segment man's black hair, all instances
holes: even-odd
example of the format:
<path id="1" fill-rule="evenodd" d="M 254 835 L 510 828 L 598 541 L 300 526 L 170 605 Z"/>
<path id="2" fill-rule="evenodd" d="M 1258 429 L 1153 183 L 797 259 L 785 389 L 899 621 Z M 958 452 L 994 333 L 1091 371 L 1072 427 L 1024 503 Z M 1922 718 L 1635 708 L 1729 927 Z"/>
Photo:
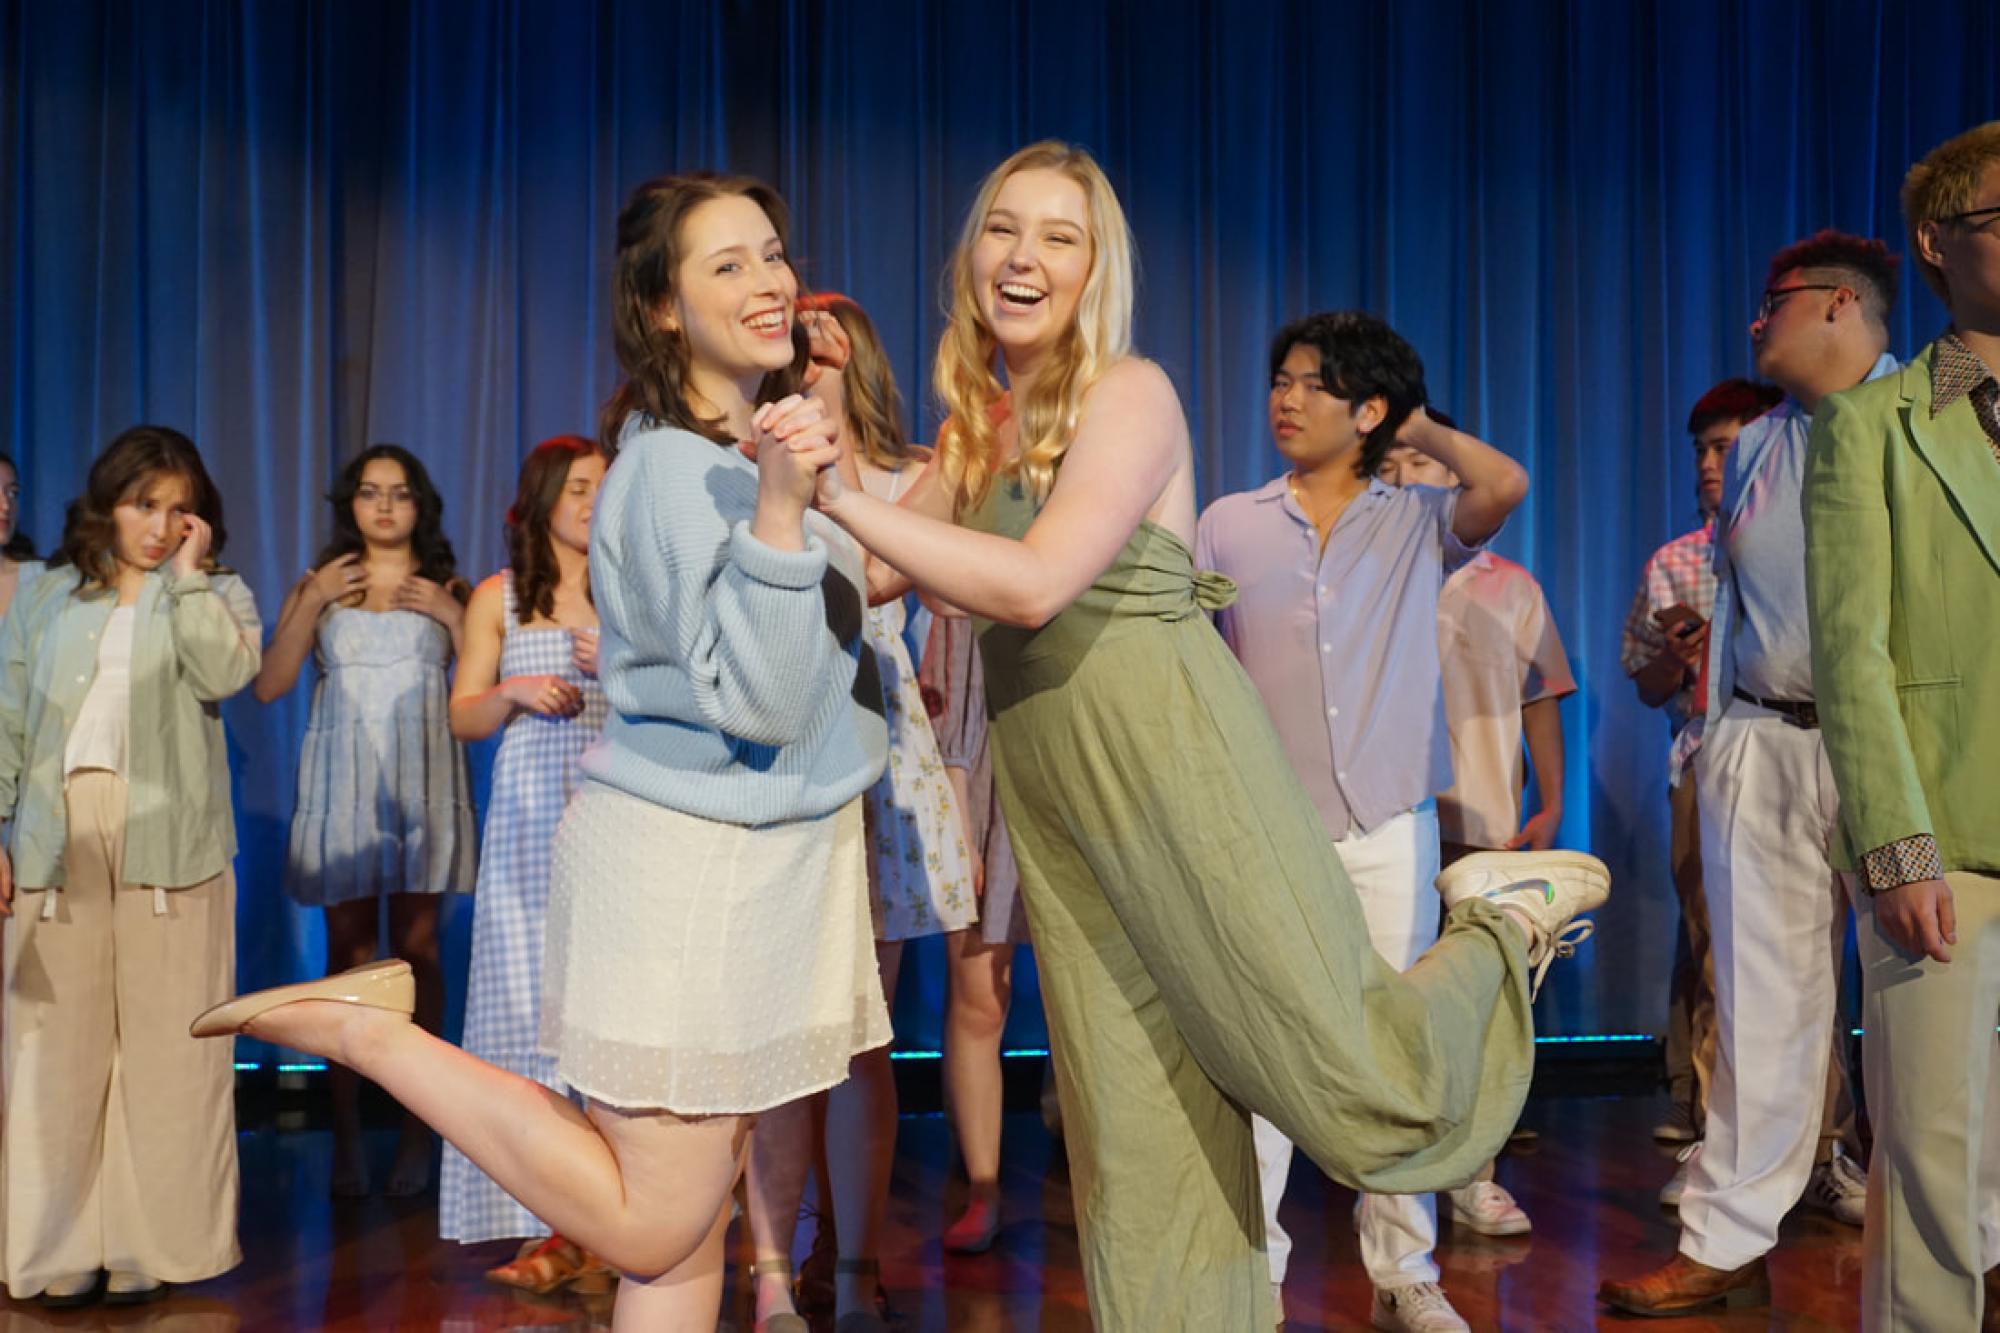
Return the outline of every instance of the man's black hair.
<path id="1" fill-rule="evenodd" d="M 1407 416 L 1427 401 L 1422 362 L 1411 345 L 1383 321 L 1363 311 L 1313 313 L 1284 326 L 1272 341 L 1270 356 L 1270 374 L 1274 381 L 1291 349 L 1302 345 L 1319 352 L 1321 383 L 1336 396 L 1357 407 L 1372 397 L 1383 397 L 1387 410 L 1381 423 L 1366 435 L 1355 469 L 1358 476 L 1373 478 Z"/>

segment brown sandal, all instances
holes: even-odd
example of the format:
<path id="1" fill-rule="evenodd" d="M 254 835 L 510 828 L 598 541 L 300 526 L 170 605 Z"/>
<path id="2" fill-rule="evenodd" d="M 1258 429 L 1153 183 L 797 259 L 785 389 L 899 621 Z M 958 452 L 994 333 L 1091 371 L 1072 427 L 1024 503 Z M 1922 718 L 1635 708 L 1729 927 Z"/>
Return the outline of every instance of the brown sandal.
<path id="1" fill-rule="evenodd" d="M 515 1260 L 490 1270 L 484 1275 L 489 1282 L 538 1295 L 547 1295 L 566 1287 L 584 1295 L 607 1295 L 617 1286 L 618 1274 L 610 1265 L 560 1235 L 553 1235 L 540 1242 L 529 1242 Z"/>

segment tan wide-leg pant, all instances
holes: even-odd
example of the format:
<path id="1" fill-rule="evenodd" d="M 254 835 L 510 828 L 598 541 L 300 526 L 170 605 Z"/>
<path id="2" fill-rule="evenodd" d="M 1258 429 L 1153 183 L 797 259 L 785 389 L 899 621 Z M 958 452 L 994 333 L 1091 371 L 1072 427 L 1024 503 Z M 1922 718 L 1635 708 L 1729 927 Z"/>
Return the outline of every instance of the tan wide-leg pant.
<path id="1" fill-rule="evenodd" d="M 1954 872 L 1945 878 L 1953 893 L 1957 934 L 1949 965 L 1907 954 L 1884 938 L 1876 923 L 1874 898 L 1855 893 L 1864 976 L 1864 1068 L 1875 1135 L 1864 1236 L 1861 1326 L 1870 1333 L 1954 1333 L 1981 1328 L 1984 1271 L 2000 1263 L 2000 1047 L 1994 1031 L 2000 1012 L 2000 876 Z"/>
<path id="2" fill-rule="evenodd" d="M 102 1269 L 129 1271 L 180 1284 L 216 1276 L 240 1262 L 236 1233 L 239 1187 L 234 1121 L 232 1042 L 194 1040 L 187 1035 L 191 1017 L 232 994 L 234 971 L 234 885 L 229 875 L 164 893 L 122 881 L 126 784 L 110 772 L 73 773 L 66 789 L 69 831 L 63 889 L 19 892 L 5 930 L 5 1133 L 0 1135 L 0 1275 L 15 1298 L 32 1297 L 57 1277 Z"/>

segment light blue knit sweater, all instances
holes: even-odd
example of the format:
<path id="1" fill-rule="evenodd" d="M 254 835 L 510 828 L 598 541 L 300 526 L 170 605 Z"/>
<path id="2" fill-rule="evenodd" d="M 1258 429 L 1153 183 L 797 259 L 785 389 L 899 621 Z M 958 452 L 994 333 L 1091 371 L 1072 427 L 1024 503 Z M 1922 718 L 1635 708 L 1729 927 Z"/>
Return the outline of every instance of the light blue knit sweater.
<path id="1" fill-rule="evenodd" d="M 712 820 L 754 825 L 816 817 L 837 810 L 876 781 L 887 759 L 882 694 L 874 655 L 864 642 L 865 586 L 861 555 L 852 541 L 821 514 L 806 514 L 806 550 L 783 552 L 760 542 L 748 531 L 759 489 L 756 468 L 738 452 L 681 429 L 641 428 L 636 417 L 626 423 L 619 450 L 594 506 L 589 557 L 593 595 L 601 618 L 599 673 L 613 711 L 603 736 L 581 760 L 587 776 L 664 807 Z"/>

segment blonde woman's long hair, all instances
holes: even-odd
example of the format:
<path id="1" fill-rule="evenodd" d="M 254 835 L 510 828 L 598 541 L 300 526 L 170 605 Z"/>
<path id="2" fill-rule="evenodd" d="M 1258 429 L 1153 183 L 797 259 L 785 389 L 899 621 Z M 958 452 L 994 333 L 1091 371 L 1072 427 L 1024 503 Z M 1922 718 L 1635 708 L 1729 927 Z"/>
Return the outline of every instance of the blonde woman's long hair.
<path id="1" fill-rule="evenodd" d="M 890 471 L 899 470 L 912 456 L 912 446 L 904 431 L 902 400 L 885 347 L 871 319 L 857 302 L 839 293 L 819 292 L 799 297 L 797 310 L 828 312 L 848 334 L 851 350 L 842 378 L 846 420 L 843 426 L 859 454 L 874 466 Z"/>
<path id="2" fill-rule="evenodd" d="M 936 446 L 941 476 L 960 512 L 981 503 L 997 475 L 1018 476 L 1036 501 L 1045 500 L 1053 487 L 1057 466 L 1073 439 L 1083 397 L 1100 376 L 1130 352 L 1134 300 L 1133 245 L 1125 215 L 1106 176 L 1087 150 L 1047 139 L 1020 149 L 988 174 L 966 216 L 951 267 L 948 318 L 934 367 L 934 388 L 947 415 Z M 1020 440 L 1017 458 L 996 470 L 994 456 L 999 421 L 992 408 L 1006 391 L 995 371 L 998 346 L 973 279 L 972 256 L 998 192 L 1013 173 L 1037 168 L 1060 172 L 1081 185 L 1086 197 L 1092 263 L 1070 328 L 1063 333 L 1048 368 L 1011 405 Z"/>

